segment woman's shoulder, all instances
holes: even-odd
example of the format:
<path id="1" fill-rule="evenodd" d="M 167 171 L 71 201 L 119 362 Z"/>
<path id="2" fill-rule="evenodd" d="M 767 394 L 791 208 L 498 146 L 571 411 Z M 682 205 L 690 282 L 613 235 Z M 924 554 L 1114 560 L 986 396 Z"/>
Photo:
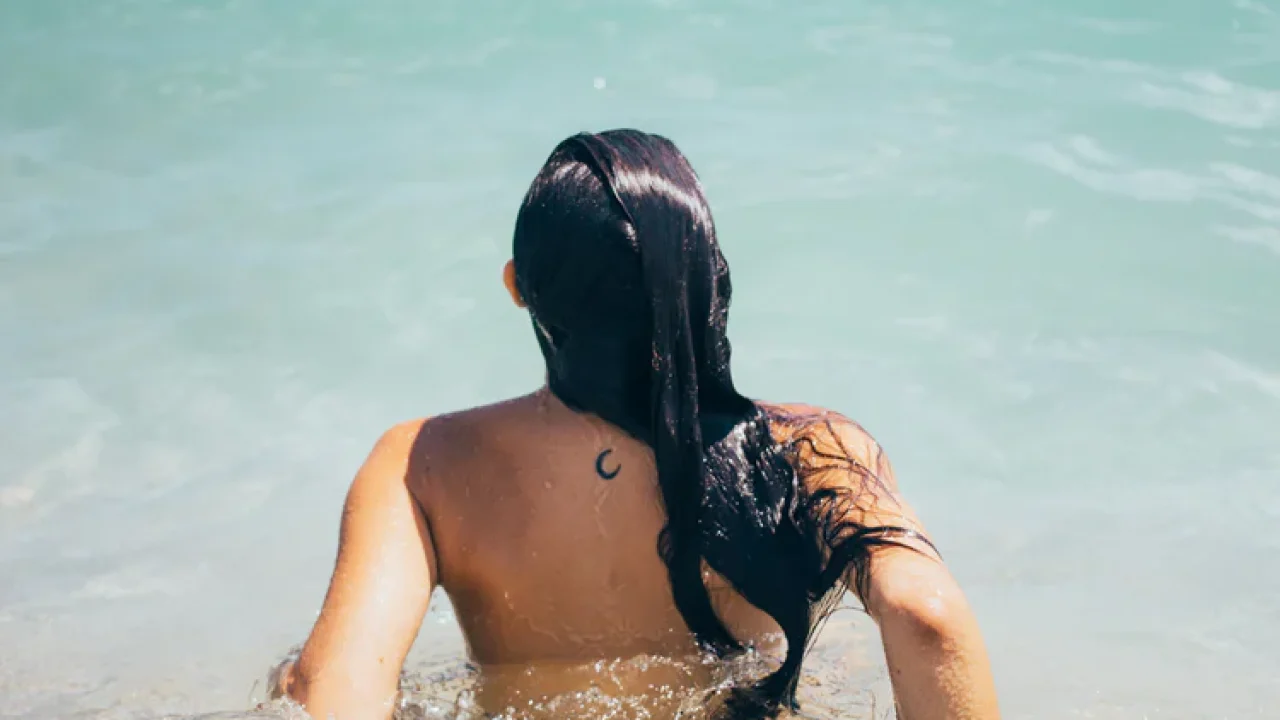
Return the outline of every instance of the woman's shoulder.
<path id="1" fill-rule="evenodd" d="M 769 419 L 774 437 L 795 469 L 804 487 L 811 493 L 827 491 L 851 491 L 858 501 L 871 507 L 891 498 L 896 505 L 897 484 L 892 465 L 879 442 L 859 423 L 841 412 L 827 408 L 803 403 L 757 403 Z"/>
<path id="2" fill-rule="evenodd" d="M 774 436 L 780 444 L 796 451 L 827 456 L 839 456 L 852 460 L 878 464 L 883 454 L 883 450 L 873 436 L 859 423 L 841 412 L 824 407 L 803 403 L 778 403 L 756 402 L 769 419 Z"/>
<path id="3" fill-rule="evenodd" d="M 425 453 L 442 456 L 455 449 L 473 455 L 479 443 L 492 436 L 499 427 L 521 422 L 531 415 L 537 415 L 538 394 L 533 393 L 517 397 L 400 422 L 385 431 L 380 442 L 399 448 L 403 452 Z"/>

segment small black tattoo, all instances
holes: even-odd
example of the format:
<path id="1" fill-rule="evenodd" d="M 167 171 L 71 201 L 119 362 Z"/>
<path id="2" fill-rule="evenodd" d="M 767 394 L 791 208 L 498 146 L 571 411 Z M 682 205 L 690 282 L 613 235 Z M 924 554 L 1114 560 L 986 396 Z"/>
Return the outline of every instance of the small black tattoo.
<path id="1" fill-rule="evenodd" d="M 596 459 L 595 466 L 596 472 L 602 479 L 611 480 L 615 478 L 620 472 L 621 468 L 620 464 L 611 471 L 606 471 L 604 464 L 607 457 L 612 454 L 613 449 L 606 449 L 600 453 Z"/>

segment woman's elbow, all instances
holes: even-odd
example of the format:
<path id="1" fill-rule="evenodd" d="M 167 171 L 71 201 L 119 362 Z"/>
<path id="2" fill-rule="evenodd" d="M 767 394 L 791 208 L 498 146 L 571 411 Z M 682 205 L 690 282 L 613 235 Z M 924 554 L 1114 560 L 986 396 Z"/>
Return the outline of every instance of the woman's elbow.
<path id="1" fill-rule="evenodd" d="M 873 586 L 868 609 L 884 630 L 892 628 L 895 634 L 905 634 L 916 642 L 931 645 L 943 645 L 951 643 L 975 630 L 975 622 L 968 602 L 960 588 L 946 569 L 932 560 L 921 558 L 912 558 L 880 576 Z"/>
<path id="2" fill-rule="evenodd" d="M 912 594 L 892 599 L 882 610 L 880 621 L 883 626 L 891 623 L 918 643 L 930 646 L 943 646 L 952 644 L 969 633 L 972 628 L 972 615 L 967 602 L 957 588 Z"/>

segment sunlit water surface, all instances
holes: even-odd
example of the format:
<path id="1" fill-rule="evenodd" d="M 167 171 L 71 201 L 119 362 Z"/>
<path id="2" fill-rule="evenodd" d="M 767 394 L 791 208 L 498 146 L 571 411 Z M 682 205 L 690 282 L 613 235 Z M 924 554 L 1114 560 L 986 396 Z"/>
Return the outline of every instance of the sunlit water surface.
<path id="1" fill-rule="evenodd" d="M 827 404 L 860 419 L 887 447 L 903 485 L 977 609 L 1008 718 L 1274 718 L 1280 703 L 1280 98 L 1280 6 L 1271 0 L 779 2 L 769 0 L 313 2 L 9 1 L 0 4 L 0 718 L 134 718 L 251 711 L 264 696 L 266 671 L 307 633 L 328 582 L 345 484 L 380 430 L 393 422 L 526 392 L 540 381 L 539 357 L 526 321 L 497 284 L 520 195 L 553 144 L 576 130 L 633 125 L 674 137 L 703 175 L 737 289 L 731 324 L 739 385 L 752 396 Z M 804 713 L 816 718 L 884 716 L 890 703 L 874 627 L 852 610 L 829 628 L 807 668 Z M 469 674 L 447 603 L 438 597 L 410 662 L 404 712 L 443 718 L 467 712 Z M 619 717 L 641 711 L 609 692 L 604 668 L 596 696 L 531 699 L 569 717 L 576 702 L 604 702 Z"/>

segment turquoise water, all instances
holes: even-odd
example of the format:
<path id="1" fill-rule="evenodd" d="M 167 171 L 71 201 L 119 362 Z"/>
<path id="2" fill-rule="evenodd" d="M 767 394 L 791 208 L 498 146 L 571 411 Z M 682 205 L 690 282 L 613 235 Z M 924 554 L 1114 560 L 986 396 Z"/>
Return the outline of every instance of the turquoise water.
<path id="1" fill-rule="evenodd" d="M 1272 718 L 1280 704 L 1280 127 L 1280 4 L 1270 0 L 896 2 L 456 2 L 50 2 L 11 0 L 0 5 L 0 718 L 148 717 L 249 709 L 270 664 L 307 633 L 328 579 L 344 487 L 378 432 L 392 422 L 525 392 L 540 382 L 540 362 L 526 322 L 497 283 L 519 197 L 553 144 L 577 130 L 631 125 L 671 136 L 705 180 L 736 281 L 731 327 L 739 384 L 753 396 L 828 404 L 859 418 L 887 447 L 904 485 L 972 599 L 987 636 L 1006 714 L 1010 718 Z M 813 664 L 847 716 L 865 715 L 860 697 L 883 680 L 865 622 L 829 631 L 830 653 Z M 414 667 L 457 661 L 461 647 L 443 602 L 423 626 Z"/>

